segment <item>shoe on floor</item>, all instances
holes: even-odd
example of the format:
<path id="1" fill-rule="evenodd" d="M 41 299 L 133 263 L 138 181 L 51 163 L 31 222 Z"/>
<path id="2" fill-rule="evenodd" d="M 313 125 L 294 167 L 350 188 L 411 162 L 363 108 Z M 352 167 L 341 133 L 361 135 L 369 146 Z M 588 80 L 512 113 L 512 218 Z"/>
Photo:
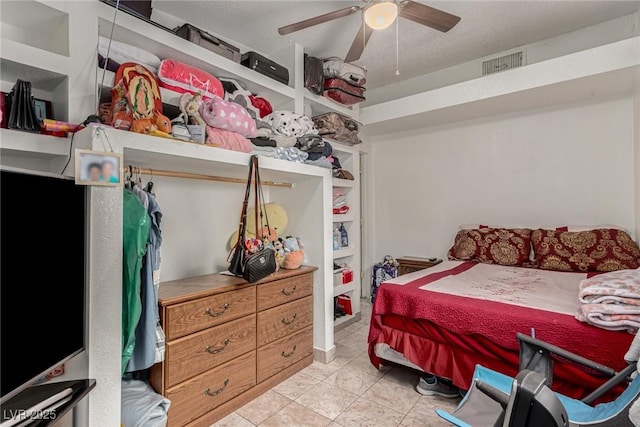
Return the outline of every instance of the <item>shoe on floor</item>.
<path id="1" fill-rule="evenodd" d="M 435 395 L 447 398 L 454 398 L 460 396 L 458 388 L 448 384 L 441 381 L 437 377 L 433 377 L 428 380 L 424 378 L 420 378 L 418 383 L 416 389 L 420 394 L 425 395 Z"/>

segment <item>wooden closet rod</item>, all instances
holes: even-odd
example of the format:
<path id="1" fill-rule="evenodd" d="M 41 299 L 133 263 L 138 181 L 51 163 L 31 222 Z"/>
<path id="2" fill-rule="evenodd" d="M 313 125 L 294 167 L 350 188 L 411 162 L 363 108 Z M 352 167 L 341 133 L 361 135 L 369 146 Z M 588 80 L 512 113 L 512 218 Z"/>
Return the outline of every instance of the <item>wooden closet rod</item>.
<path id="1" fill-rule="evenodd" d="M 154 169 L 148 168 L 143 168 L 134 166 L 125 167 L 125 173 L 130 171 L 135 174 L 181 178 L 186 179 L 194 179 L 211 181 L 231 183 L 246 184 L 246 179 L 240 178 L 234 178 L 201 174 L 188 173 Z M 262 180 L 262 184 L 266 186 L 280 187 L 289 188 L 293 188 L 293 183 L 270 181 Z"/>

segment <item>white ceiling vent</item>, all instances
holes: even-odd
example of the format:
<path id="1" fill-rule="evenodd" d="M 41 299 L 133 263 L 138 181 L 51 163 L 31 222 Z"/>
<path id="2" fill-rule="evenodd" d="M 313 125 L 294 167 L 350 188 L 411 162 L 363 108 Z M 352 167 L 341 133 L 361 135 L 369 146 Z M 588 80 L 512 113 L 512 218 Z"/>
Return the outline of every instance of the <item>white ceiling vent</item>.
<path id="1" fill-rule="evenodd" d="M 482 76 L 511 69 L 519 67 L 524 65 L 524 51 L 518 51 L 510 54 L 499 57 L 486 60 L 482 62 Z"/>

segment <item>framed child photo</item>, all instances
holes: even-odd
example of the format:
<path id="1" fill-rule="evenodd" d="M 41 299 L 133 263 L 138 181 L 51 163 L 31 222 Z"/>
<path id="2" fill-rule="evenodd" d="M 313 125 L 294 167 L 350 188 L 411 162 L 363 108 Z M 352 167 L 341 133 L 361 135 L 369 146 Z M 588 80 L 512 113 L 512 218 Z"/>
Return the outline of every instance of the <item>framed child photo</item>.
<path id="1" fill-rule="evenodd" d="M 113 186 L 123 186 L 123 173 L 122 166 L 123 158 L 122 154 L 110 152 L 102 152 L 80 149 L 75 149 L 75 180 L 76 184 L 81 185 Z"/>

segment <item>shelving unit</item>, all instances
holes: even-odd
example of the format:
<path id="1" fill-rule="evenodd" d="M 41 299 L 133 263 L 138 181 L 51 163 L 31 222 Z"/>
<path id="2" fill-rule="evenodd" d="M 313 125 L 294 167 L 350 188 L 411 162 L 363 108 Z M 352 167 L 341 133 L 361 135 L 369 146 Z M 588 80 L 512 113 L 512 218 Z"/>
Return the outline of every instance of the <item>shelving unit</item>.
<path id="1" fill-rule="evenodd" d="M 333 141 L 329 141 L 333 148 L 333 155 L 338 158 L 342 167 L 353 174 L 355 180 L 332 179 L 332 188 L 342 190 L 346 196 L 349 212 L 345 214 L 332 214 L 333 227 L 343 224 L 347 230 L 349 239 L 349 247 L 333 250 L 333 261 L 339 265 L 346 264 L 353 272 L 353 280 L 348 284 L 334 286 L 334 297 L 344 294 L 351 298 L 353 314 L 340 317 L 334 320 L 334 330 L 337 331 L 360 319 L 361 278 L 362 274 L 361 270 L 360 227 L 360 163 L 359 150 L 357 146 L 349 146 Z"/>
<path id="2" fill-rule="evenodd" d="M 110 100 L 110 90 L 114 83 L 114 73 L 106 72 L 104 82 L 97 60 L 98 35 L 109 36 L 113 32 L 113 39 L 146 49 L 163 59 L 172 58 L 202 69 L 217 77 L 236 79 L 255 95 L 266 98 L 275 110 L 287 110 L 302 114 L 309 105 L 312 116 L 334 111 L 358 120 L 360 109 L 340 105 L 329 99 L 311 94 L 303 85 L 303 48 L 297 44 L 278 56 L 277 61 L 286 65 L 290 72 L 289 84 L 283 84 L 125 13 L 119 13 L 113 25 L 114 9 L 100 1 L 68 2 L 45 0 L 0 1 L 0 19 L 2 35 L 0 55 L 1 89 L 9 92 L 18 78 L 32 82 L 34 97 L 52 101 L 54 119 L 79 123 L 96 110 L 100 100 Z M 294 184 L 293 188 L 265 187 L 265 198 L 285 205 L 290 218 L 290 231 L 303 237 L 309 262 L 320 267 L 314 277 L 314 352 L 318 360 L 331 362 L 334 346 L 334 327 L 359 319 L 360 271 L 359 238 L 359 183 L 332 179 L 329 169 L 268 158 L 260 158 L 262 179 Z M 87 323 L 87 350 L 69 363 L 69 376 L 96 379 L 98 386 L 88 397 L 88 403 L 79 416 L 82 425 L 117 425 L 120 421 L 120 322 L 121 292 L 111 284 L 121 281 L 122 187 L 90 187 L 89 283 Z M 60 173 L 66 162 L 71 148 L 90 148 L 104 152 L 106 146 L 123 155 L 124 165 L 246 179 L 249 154 L 167 139 L 90 126 L 76 134 L 70 148 L 70 138 L 60 138 L 5 129 L 0 130 L 1 165 Z M 212 237 L 205 242 L 215 253 L 202 253 L 199 262 L 211 268 L 213 258 L 224 261 L 229 250 L 216 242 L 228 241 L 227 231 L 237 227 L 236 184 L 227 184 L 195 182 L 180 186 L 175 179 L 157 177 L 160 187 L 185 203 L 175 203 L 178 214 L 192 215 L 211 224 Z M 351 211 L 340 219 L 349 230 L 350 247 L 334 254 L 331 247 L 332 217 L 330 203 L 332 185 L 349 191 Z M 332 322 L 334 289 L 332 269 L 334 257 L 349 263 L 354 272 L 354 281 L 339 289 L 353 297 L 354 314 Z M 359 158 L 358 149 L 331 142 L 344 167 L 357 176 Z M 203 200 L 195 200 L 192 191 L 204 191 L 208 201 L 225 200 L 223 208 L 204 218 L 195 206 Z M 180 94 L 162 89 L 163 103 L 176 107 Z M 170 245 L 191 244 L 168 236 L 163 241 L 163 250 L 171 250 Z M 73 175 L 74 163 L 72 158 L 65 174 Z M 168 214 L 163 219 L 168 225 L 172 216 Z M 191 217 L 184 217 L 181 224 L 188 224 Z M 202 237 L 193 233 L 188 237 L 195 240 Z M 228 197 L 215 198 L 220 192 Z"/>

